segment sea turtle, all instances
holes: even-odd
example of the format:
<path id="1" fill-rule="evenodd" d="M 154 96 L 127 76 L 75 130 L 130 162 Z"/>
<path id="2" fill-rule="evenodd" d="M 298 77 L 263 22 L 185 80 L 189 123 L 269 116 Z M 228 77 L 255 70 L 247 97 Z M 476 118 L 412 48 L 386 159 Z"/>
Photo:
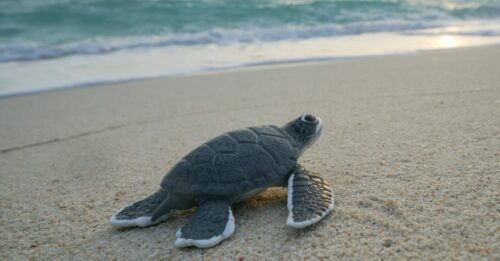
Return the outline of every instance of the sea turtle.
<path id="1" fill-rule="evenodd" d="M 173 211 L 198 206 L 188 223 L 177 231 L 175 245 L 179 247 L 194 246 L 202 248 L 214 246 L 231 235 L 235 228 L 231 205 L 259 193 L 267 188 L 275 186 L 288 186 L 287 206 L 289 211 L 287 225 L 296 228 L 301 228 L 314 224 L 331 212 L 334 206 L 333 194 L 329 185 L 320 177 L 312 174 L 297 163 L 298 157 L 318 139 L 322 132 L 323 126 L 321 119 L 310 114 L 304 114 L 288 123 L 281 128 L 273 125 L 246 128 L 225 133 L 203 144 L 185 156 L 165 175 L 157 192 L 146 198 L 121 209 L 110 218 L 110 223 L 117 227 L 150 226 L 166 220 Z"/>

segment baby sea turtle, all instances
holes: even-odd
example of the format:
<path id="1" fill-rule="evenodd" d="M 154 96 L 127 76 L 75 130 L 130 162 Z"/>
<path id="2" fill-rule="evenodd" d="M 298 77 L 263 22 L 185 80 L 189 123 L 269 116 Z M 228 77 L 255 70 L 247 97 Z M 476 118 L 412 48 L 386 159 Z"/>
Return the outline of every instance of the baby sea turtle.
<path id="1" fill-rule="evenodd" d="M 166 220 L 173 211 L 198 206 L 188 223 L 177 231 L 175 245 L 179 247 L 194 246 L 204 248 L 214 246 L 234 233 L 235 225 L 230 205 L 257 194 L 272 186 L 288 186 L 287 206 L 289 211 L 287 225 L 296 228 L 301 228 L 314 224 L 331 212 L 334 206 L 333 194 L 329 185 L 320 177 L 312 174 L 301 166 L 297 161 L 304 151 L 312 145 L 321 135 L 323 127 L 322 120 L 310 114 L 305 114 L 290 122 L 281 128 L 273 125 L 246 128 L 225 133 L 203 144 L 185 156 L 165 175 L 157 192 L 146 198 L 121 209 L 110 218 L 110 223 L 117 227 L 150 226 Z"/>

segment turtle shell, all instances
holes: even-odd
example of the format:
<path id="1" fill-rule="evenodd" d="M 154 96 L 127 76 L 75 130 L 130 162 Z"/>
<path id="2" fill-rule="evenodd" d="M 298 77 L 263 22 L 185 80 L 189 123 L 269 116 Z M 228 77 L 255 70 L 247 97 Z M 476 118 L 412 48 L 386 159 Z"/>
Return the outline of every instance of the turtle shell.
<path id="1" fill-rule="evenodd" d="M 253 127 L 229 132 L 221 135 L 203 144 L 185 156 L 166 174 L 161 183 L 162 188 L 181 193 L 195 195 L 232 197 L 237 196 L 253 190 L 285 183 L 290 172 L 296 167 L 299 151 L 296 141 L 278 127 L 270 125 L 270 126 Z"/>

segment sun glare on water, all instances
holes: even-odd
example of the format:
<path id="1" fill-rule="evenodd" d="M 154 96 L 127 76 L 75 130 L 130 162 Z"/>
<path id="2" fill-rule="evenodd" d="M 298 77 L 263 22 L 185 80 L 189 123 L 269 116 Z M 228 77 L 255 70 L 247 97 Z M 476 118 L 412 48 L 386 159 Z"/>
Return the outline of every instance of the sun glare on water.
<path id="1" fill-rule="evenodd" d="M 453 36 L 449 36 L 445 35 L 446 36 L 439 36 L 436 40 L 436 45 L 441 48 L 449 48 L 458 47 L 460 44 L 460 42 L 458 38 Z"/>

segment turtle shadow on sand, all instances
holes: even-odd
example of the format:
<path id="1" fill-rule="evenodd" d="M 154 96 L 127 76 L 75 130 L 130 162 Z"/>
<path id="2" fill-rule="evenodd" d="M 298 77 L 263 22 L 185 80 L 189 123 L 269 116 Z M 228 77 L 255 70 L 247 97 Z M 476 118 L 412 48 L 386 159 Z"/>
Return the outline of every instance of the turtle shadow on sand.
<path id="1" fill-rule="evenodd" d="M 175 211 L 166 222 L 159 223 L 145 228 L 141 227 L 109 227 L 96 233 L 86 241 L 91 242 L 102 242 L 108 247 L 105 247 L 116 252 L 110 254 L 134 252 L 142 248 L 142 245 L 148 245 L 151 250 L 152 255 L 156 253 L 161 256 L 168 256 L 167 252 L 175 256 L 175 253 L 190 253 L 196 255 L 201 254 L 202 250 L 194 247 L 180 248 L 164 243 L 173 239 L 176 231 L 183 225 L 188 222 L 190 216 L 195 212 L 197 207 L 191 209 Z M 283 218 L 287 215 L 286 205 L 287 197 L 287 190 L 284 188 L 270 188 L 256 196 L 242 202 L 237 203 L 233 205 L 236 225 L 241 227 L 242 230 L 249 231 L 253 230 L 249 223 L 255 222 L 260 223 L 268 223 L 264 218 L 270 215 L 272 219 L 280 220 L 280 226 L 285 227 L 285 223 Z M 111 243 L 116 245 L 112 248 L 108 248 Z M 291 230 L 292 234 L 295 231 Z"/>
<path id="2" fill-rule="evenodd" d="M 195 247 L 178 248 L 173 245 L 164 243 L 174 239 L 175 232 L 186 223 L 188 222 L 189 218 L 195 211 L 197 207 L 186 210 L 178 210 L 165 222 L 144 228 L 142 227 L 110 227 L 94 234 L 87 242 L 102 242 L 110 252 L 110 256 L 121 255 L 129 255 L 137 252 L 140 253 L 144 245 L 148 246 L 150 254 L 149 258 L 154 257 L 165 257 L 174 258 L 182 255 L 182 259 L 190 259 L 188 255 L 193 255 L 191 259 L 196 259 L 206 251 Z M 269 230 L 269 225 L 276 229 L 281 230 L 284 236 L 272 235 L 273 239 L 285 242 L 308 236 L 308 232 L 317 229 L 317 226 L 310 226 L 300 230 L 287 228 L 285 220 L 288 214 L 286 209 L 287 195 L 287 189 L 278 187 L 276 188 L 270 188 L 251 198 L 233 205 L 236 225 L 240 228 L 240 236 L 247 237 L 257 237 L 257 235 L 269 234 L 264 232 Z M 256 228 L 254 224 L 260 224 L 264 226 Z M 233 240 L 245 240 L 241 238 L 233 238 Z M 110 243 L 115 245 L 109 248 Z"/>

